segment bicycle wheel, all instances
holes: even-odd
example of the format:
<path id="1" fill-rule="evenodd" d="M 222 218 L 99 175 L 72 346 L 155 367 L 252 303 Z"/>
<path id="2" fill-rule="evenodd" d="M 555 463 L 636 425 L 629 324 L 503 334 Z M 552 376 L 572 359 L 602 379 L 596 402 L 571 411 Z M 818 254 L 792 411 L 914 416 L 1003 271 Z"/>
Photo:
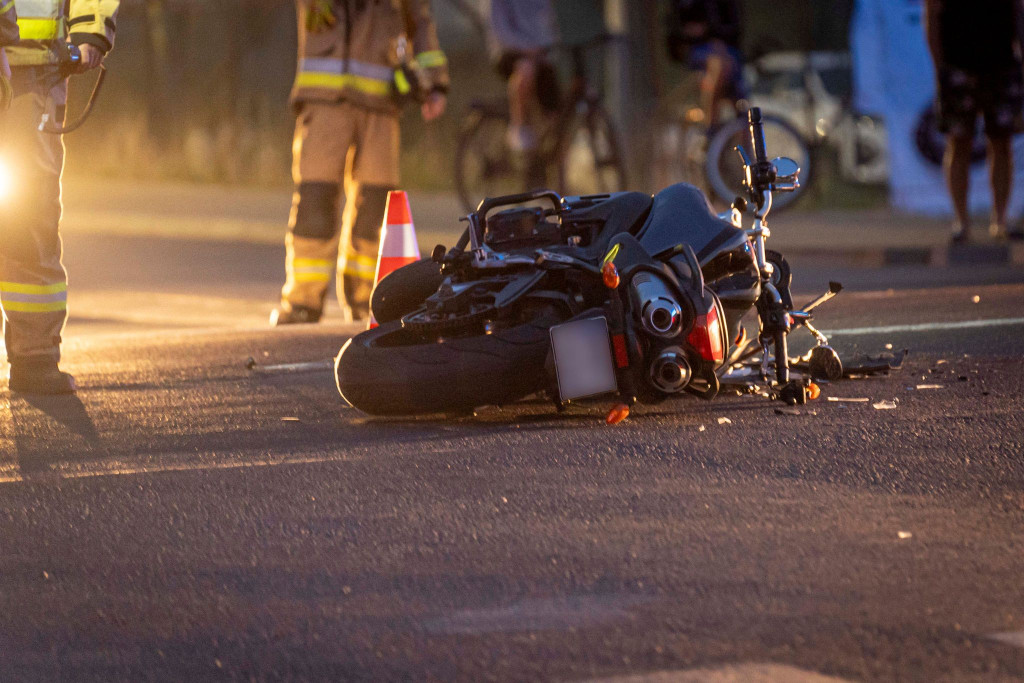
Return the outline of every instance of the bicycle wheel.
<path id="1" fill-rule="evenodd" d="M 507 117 L 486 111 L 473 110 L 466 119 L 458 139 L 455 160 L 455 178 L 457 191 L 465 211 L 473 211 L 483 198 L 511 194 L 523 190 L 523 171 L 515 162 L 515 158 L 508 148 L 505 139 L 508 123 Z"/>
<path id="2" fill-rule="evenodd" d="M 628 183 L 618 135 L 609 115 L 600 105 L 587 103 L 571 120 L 562 139 L 558 171 L 559 191 L 566 196 L 601 194 L 625 190 Z"/>
<path id="3" fill-rule="evenodd" d="M 750 158 L 754 159 L 748 123 L 742 117 L 727 122 L 714 133 L 709 141 L 705 165 L 705 172 L 710 190 L 717 199 L 725 204 L 729 204 L 738 196 L 746 196 L 743 187 L 744 172 L 741 158 L 733 149 L 739 145 L 745 150 Z M 814 178 L 813 167 L 810 147 L 797 130 L 784 120 L 767 115 L 763 119 L 767 154 L 771 157 L 790 157 L 800 166 L 800 188 L 794 192 L 775 194 L 772 208 L 783 209 L 789 207 L 805 195 Z"/>

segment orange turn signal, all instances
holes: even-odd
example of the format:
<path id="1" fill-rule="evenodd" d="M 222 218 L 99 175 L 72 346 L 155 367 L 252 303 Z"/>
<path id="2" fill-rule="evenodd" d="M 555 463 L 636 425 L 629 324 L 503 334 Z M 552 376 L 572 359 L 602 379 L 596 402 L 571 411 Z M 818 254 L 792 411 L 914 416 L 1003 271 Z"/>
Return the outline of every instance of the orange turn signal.
<path id="1" fill-rule="evenodd" d="M 620 283 L 620 278 L 616 267 L 614 263 L 608 262 L 602 267 L 602 275 L 605 286 L 610 289 L 617 289 Z"/>
<path id="2" fill-rule="evenodd" d="M 820 397 L 821 393 L 820 387 L 814 382 L 808 384 L 807 391 L 807 395 L 809 399 L 814 400 L 818 399 Z"/>
<path id="3" fill-rule="evenodd" d="M 618 404 L 613 407 L 606 417 L 606 425 L 615 425 L 627 419 L 630 413 L 630 408 L 625 404 Z"/>

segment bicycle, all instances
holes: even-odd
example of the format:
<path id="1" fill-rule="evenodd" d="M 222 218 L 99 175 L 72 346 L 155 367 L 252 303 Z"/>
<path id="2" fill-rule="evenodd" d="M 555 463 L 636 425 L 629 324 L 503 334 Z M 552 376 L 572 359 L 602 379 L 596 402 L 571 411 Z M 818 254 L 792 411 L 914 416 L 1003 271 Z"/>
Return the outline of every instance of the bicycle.
<path id="1" fill-rule="evenodd" d="M 615 40 L 616 36 L 602 35 L 579 44 L 555 46 L 549 50 L 567 50 L 571 57 L 573 73 L 567 94 L 540 133 L 537 149 L 527 155 L 517 155 L 506 144 L 506 133 L 509 123 L 508 103 L 503 97 L 472 102 L 460 130 L 456 150 L 455 177 L 458 194 L 465 209 L 470 212 L 481 199 L 519 192 L 531 185 L 551 186 L 565 196 L 600 194 L 624 189 L 627 184 L 625 162 L 622 156 L 620 138 L 609 114 L 602 104 L 602 95 L 588 77 L 585 58 L 589 50 Z"/>
<path id="2" fill-rule="evenodd" d="M 820 151 L 827 145 L 836 151 L 839 169 L 844 179 L 858 184 L 878 184 L 888 179 L 887 139 L 884 127 L 870 117 L 860 115 L 850 108 L 848 93 L 849 54 L 818 52 L 812 53 L 770 52 L 751 60 L 747 68 L 748 80 L 753 84 L 751 102 L 765 111 L 765 134 L 771 148 L 797 161 L 801 170 L 801 189 L 778 199 L 776 210 L 791 206 L 803 197 L 816 178 Z M 732 150 L 738 145 L 750 153 L 745 120 L 731 120 L 712 131 L 707 131 L 678 116 L 661 124 L 662 154 L 656 165 L 662 172 L 675 173 L 696 184 L 720 201 L 727 204 L 740 193 L 741 161 Z M 679 162 L 666 157 L 674 152 Z"/>

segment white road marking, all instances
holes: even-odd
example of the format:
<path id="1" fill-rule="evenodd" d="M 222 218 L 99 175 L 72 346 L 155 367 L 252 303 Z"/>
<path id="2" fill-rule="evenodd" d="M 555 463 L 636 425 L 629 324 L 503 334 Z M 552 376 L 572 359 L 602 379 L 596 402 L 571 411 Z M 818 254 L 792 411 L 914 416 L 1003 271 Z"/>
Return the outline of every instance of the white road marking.
<path id="1" fill-rule="evenodd" d="M 266 374 L 293 372 L 308 372 L 326 370 L 331 370 L 334 366 L 334 360 L 298 363 L 263 366 L 257 366 L 254 370 L 261 373 Z"/>
<path id="2" fill-rule="evenodd" d="M 362 458 L 349 455 L 326 456 L 286 457 L 258 460 L 236 460 L 225 462 L 172 462 L 149 465 L 133 465 L 116 461 L 101 463 L 94 469 L 71 470 L 55 468 L 45 472 L 34 473 L 24 476 L 18 472 L 16 468 L 0 468 L 0 484 L 82 479 L 113 476 L 143 475 L 176 472 L 191 472 L 259 468 L 289 465 L 320 464 L 354 461 Z"/>
<path id="3" fill-rule="evenodd" d="M 1004 632 L 991 634 L 987 637 L 1016 647 L 1024 648 L 1024 631 L 1020 631 L 1016 632 Z"/>
<path id="4" fill-rule="evenodd" d="M 588 683 L 777 683 L 841 683 L 848 680 L 825 675 L 788 665 L 775 663 L 743 663 L 696 669 L 651 672 L 598 679 L 593 679 Z"/>
<path id="5" fill-rule="evenodd" d="M 953 322 L 939 322 L 915 324 L 886 326 L 837 329 L 822 331 L 827 336 L 848 336 L 918 332 L 941 331 L 1005 326 L 1024 325 L 1024 318 L 1002 318 L 982 320 Z"/>

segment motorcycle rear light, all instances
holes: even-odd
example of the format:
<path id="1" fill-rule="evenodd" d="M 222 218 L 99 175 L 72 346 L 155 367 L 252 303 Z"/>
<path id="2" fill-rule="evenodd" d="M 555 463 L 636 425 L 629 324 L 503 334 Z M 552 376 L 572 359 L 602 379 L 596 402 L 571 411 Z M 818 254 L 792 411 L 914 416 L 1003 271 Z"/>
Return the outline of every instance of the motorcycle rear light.
<path id="1" fill-rule="evenodd" d="M 625 336 L 622 334 L 615 334 L 612 338 L 615 361 L 618 368 L 624 368 L 629 366 L 629 357 L 627 349 Z"/>
<path id="2" fill-rule="evenodd" d="M 696 318 L 693 329 L 686 340 L 700 355 L 705 361 L 721 362 L 724 358 L 724 353 L 721 324 L 716 306 L 712 303 L 707 313 Z"/>

